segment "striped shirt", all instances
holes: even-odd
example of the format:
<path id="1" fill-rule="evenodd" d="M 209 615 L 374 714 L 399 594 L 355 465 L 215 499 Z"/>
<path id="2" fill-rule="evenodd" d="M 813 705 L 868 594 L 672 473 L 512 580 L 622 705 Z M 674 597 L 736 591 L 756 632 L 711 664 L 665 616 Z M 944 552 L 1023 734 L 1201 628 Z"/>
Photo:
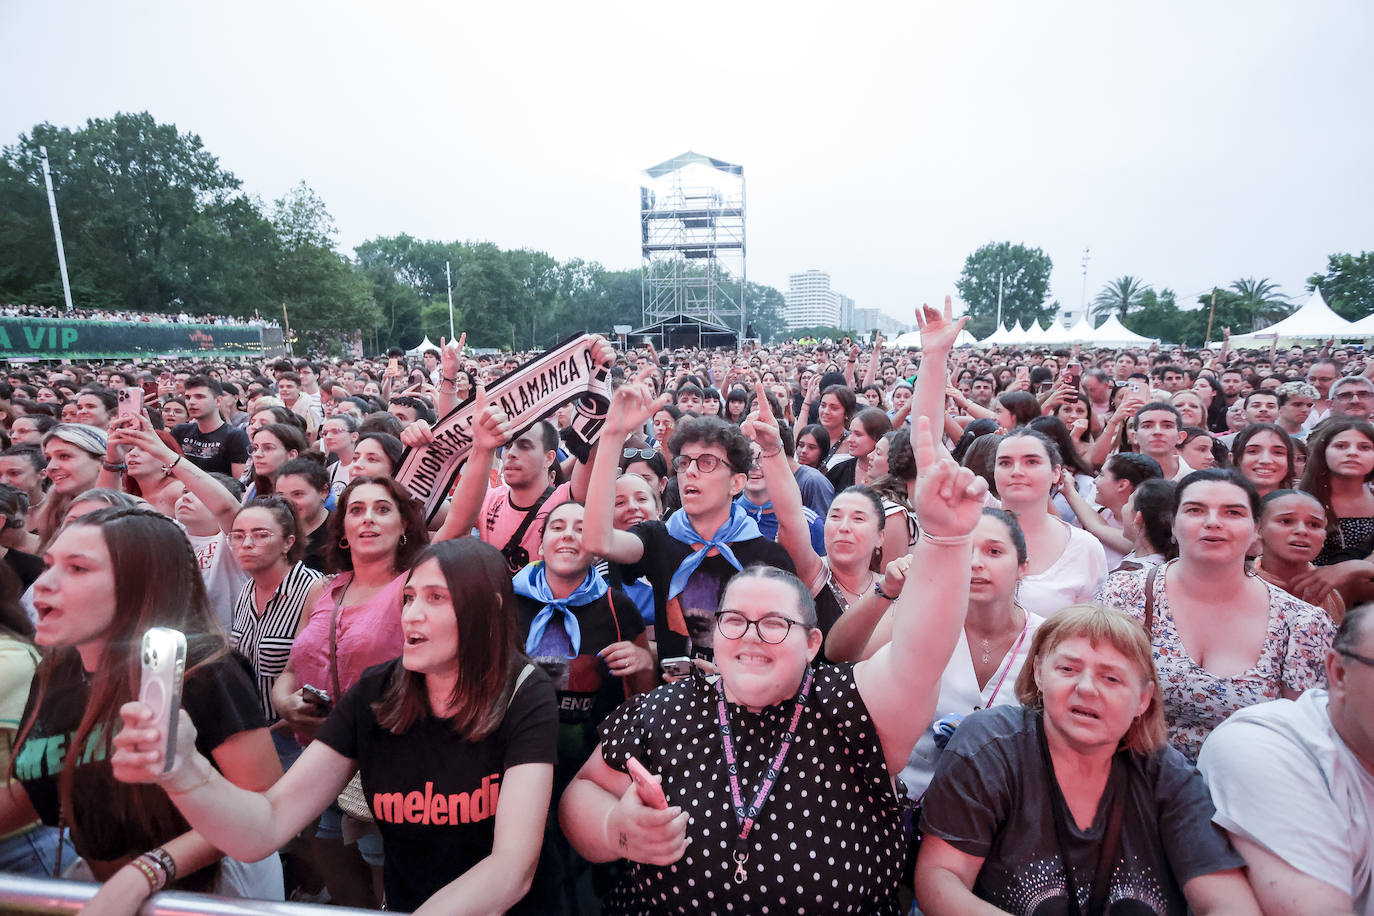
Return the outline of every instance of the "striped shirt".
<path id="1" fill-rule="evenodd" d="M 281 675 L 289 659 L 307 593 L 316 582 L 323 578 L 322 574 L 298 562 L 288 572 L 260 614 L 256 608 L 254 583 L 251 579 L 240 591 L 234 603 L 232 630 L 232 646 L 247 657 L 255 673 L 260 703 L 270 725 L 280 719 L 271 703 L 270 692 L 277 677 Z"/>

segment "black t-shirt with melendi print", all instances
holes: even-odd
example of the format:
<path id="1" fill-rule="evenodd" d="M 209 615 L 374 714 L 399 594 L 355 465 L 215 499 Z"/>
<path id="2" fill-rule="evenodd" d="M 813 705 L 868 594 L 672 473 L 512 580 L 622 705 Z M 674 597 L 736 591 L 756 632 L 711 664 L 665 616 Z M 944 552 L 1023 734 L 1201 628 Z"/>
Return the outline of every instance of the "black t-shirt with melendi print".
<path id="1" fill-rule="evenodd" d="M 177 442 L 186 458 L 208 473 L 232 474 L 232 465 L 245 463 L 249 460 L 250 447 L 247 432 L 223 422 L 216 430 L 203 434 L 195 421 L 176 425 L 172 428 L 171 435 Z"/>
<path id="2" fill-rule="evenodd" d="M 448 721 L 426 715 L 402 734 L 394 734 L 379 725 L 371 705 L 381 698 L 401 662 L 397 659 L 367 669 L 357 684 L 347 692 L 317 732 L 316 739 L 359 764 L 364 794 L 376 820 L 385 846 L 384 881 L 388 908 L 409 912 L 492 853 L 496 808 L 504 774 L 510 767 L 532 763 L 554 764 L 557 723 L 554 690 L 547 676 L 536 667 L 516 693 L 499 728 L 483 740 L 469 742 L 455 733 Z M 509 912 L 538 912 L 531 895 Z"/>
<path id="3" fill-rule="evenodd" d="M 727 583 L 738 571 L 721 555 L 708 555 L 696 569 L 682 593 L 670 601 L 666 600 L 672 577 L 683 561 L 694 552 L 693 547 L 671 537 L 664 522 L 650 520 L 635 525 L 629 532 L 641 540 L 644 547 L 643 557 L 636 563 L 621 566 L 625 582 L 645 577 L 654 588 L 655 616 L 654 637 L 660 659 L 689 655 L 709 659 L 713 656 L 714 634 L 714 616 Z M 754 564 L 769 565 L 795 574 L 795 566 L 786 551 L 776 543 L 761 536 L 731 544 L 731 550 L 744 569 Z"/>
<path id="4" fill-rule="evenodd" d="M 570 608 L 580 628 L 579 655 L 570 659 L 565 653 L 532 652 L 532 660 L 548 674 L 556 690 L 559 721 L 557 786 L 566 783 L 589 757 L 599 741 L 597 726 L 629 696 L 622 679 L 612 675 L 598 653 L 616 641 L 634 641 L 644 630 L 644 623 L 633 601 L 617 589 L 613 589 L 595 602 Z M 524 644 L 534 619 L 544 606 L 533 599 L 518 595 L 518 639 Z M 549 628 L 560 626 L 558 615 L 549 622 Z M 547 646 L 550 640 L 540 640 Z"/>
<path id="5" fill-rule="evenodd" d="M 137 786 L 116 781 L 109 762 L 111 729 L 96 727 L 88 736 L 72 779 L 71 800 L 75 818 L 68 818 L 77 852 L 88 859 L 110 861 L 149 850 L 189 830 L 187 823 L 157 786 Z M 57 826 L 60 812 L 58 779 L 91 692 L 77 663 L 67 662 L 57 671 L 35 717 L 34 707 L 39 695 L 36 674 L 22 722 L 34 717 L 34 725 L 14 754 L 15 774 L 44 824 Z M 182 704 L 195 726 L 197 751 L 213 762 L 213 751 L 235 734 L 266 727 L 250 665 L 236 652 L 188 671 L 183 687 Z M 213 873 L 192 875 L 176 884 L 183 889 L 207 889 Z"/>

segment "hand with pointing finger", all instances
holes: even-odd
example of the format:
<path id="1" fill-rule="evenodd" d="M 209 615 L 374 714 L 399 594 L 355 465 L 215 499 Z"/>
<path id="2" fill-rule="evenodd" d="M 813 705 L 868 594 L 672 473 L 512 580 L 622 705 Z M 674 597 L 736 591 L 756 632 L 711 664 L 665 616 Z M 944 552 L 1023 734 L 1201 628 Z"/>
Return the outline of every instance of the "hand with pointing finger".
<path id="1" fill-rule="evenodd" d="M 972 533 L 981 514 L 987 489 L 987 482 L 967 468 L 961 468 L 950 458 L 937 459 L 938 454 L 928 418 L 923 416 L 918 418 L 916 431 L 912 438 L 918 469 L 915 498 L 915 508 L 923 531 L 935 537 L 958 537 Z"/>
<path id="2" fill-rule="evenodd" d="M 919 326 L 923 351 L 927 355 L 934 351 L 948 352 L 953 349 L 954 342 L 968 320 L 968 315 L 963 316 L 956 321 L 953 317 L 951 296 L 945 296 L 943 313 L 925 304 L 916 313 L 917 322 Z"/>

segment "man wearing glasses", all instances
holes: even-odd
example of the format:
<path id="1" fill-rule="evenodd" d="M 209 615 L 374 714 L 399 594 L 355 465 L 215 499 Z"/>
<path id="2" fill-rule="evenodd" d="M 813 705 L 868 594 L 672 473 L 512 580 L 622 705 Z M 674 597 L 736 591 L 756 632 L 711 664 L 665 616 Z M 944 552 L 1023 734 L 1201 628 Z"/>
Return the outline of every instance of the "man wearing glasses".
<path id="1" fill-rule="evenodd" d="M 601 437 L 601 447 L 593 459 L 584 520 L 584 543 L 595 554 L 622 565 L 625 582 L 645 577 L 654 589 L 656 643 L 660 659 L 688 656 L 710 660 L 715 638 L 715 615 L 727 582 L 742 568 L 758 563 L 794 572 L 792 560 L 780 546 L 761 535 L 756 521 L 733 502 L 743 490 L 752 461 L 751 444 L 738 427 L 715 417 L 683 418 L 667 443 L 677 477 L 681 507 L 665 521 L 643 520 L 628 531 L 616 531 L 613 522 L 614 485 L 623 444 L 630 434 L 640 429 L 665 401 L 665 397 L 654 398 L 648 386 L 637 380 L 617 389 Z"/>
<path id="2" fill-rule="evenodd" d="M 1229 832 L 1233 844 L 1245 859 L 1253 888 L 1265 913 L 1310 914 L 1374 914 L 1374 701 L 1374 604 L 1362 604 L 1346 613 L 1326 658 L 1328 690 L 1310 689 L 1297 700 L 1278 700 L 1239 710 L 1210 734 L 1197 763 L 1209 785 L 1217 811 L 1213 820 Z"/>
<path id="3" fill-rule="evenodd" d="M 1331 386 L 1331 404 L 1330 417 L 1347 416 L 1368 421 L 1374 413 L 1374 382 L 1363 376 L 1351 376 L 1340 379 Z"/>

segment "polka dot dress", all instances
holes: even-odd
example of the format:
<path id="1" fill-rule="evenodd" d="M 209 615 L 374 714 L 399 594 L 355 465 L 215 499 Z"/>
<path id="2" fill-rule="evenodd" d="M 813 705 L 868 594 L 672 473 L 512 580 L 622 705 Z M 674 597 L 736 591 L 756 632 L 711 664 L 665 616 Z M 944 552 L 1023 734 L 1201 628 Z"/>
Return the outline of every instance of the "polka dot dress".
<path id="1" fill-rule="evenodd" d="M 735 883 L 732 852 L 738 831 L 718 727 L 715 688 L 700 674 L 627 701 L 602 726 L 604 760 L 623 771 L 627 757 L 634 754 L 650 771 L 662 774 L 668 802 L 689 812 L 688 845 L 683 858 L 667 868 L 631 863 L 604 905 L 606 914 L 713 913 L 761 914 L 844 913 L 897 913 L 895 889 L 902 858 L 901 815 L 876 732 L 854 682 L 852 665 L 820 665 L 798 732 L 780 775 L 748 840 L 747 881 Z M 744 797 L 751 800 L 790 722 L 794 700 L 755 714 L 732 704 L 728 706 Z"/>

